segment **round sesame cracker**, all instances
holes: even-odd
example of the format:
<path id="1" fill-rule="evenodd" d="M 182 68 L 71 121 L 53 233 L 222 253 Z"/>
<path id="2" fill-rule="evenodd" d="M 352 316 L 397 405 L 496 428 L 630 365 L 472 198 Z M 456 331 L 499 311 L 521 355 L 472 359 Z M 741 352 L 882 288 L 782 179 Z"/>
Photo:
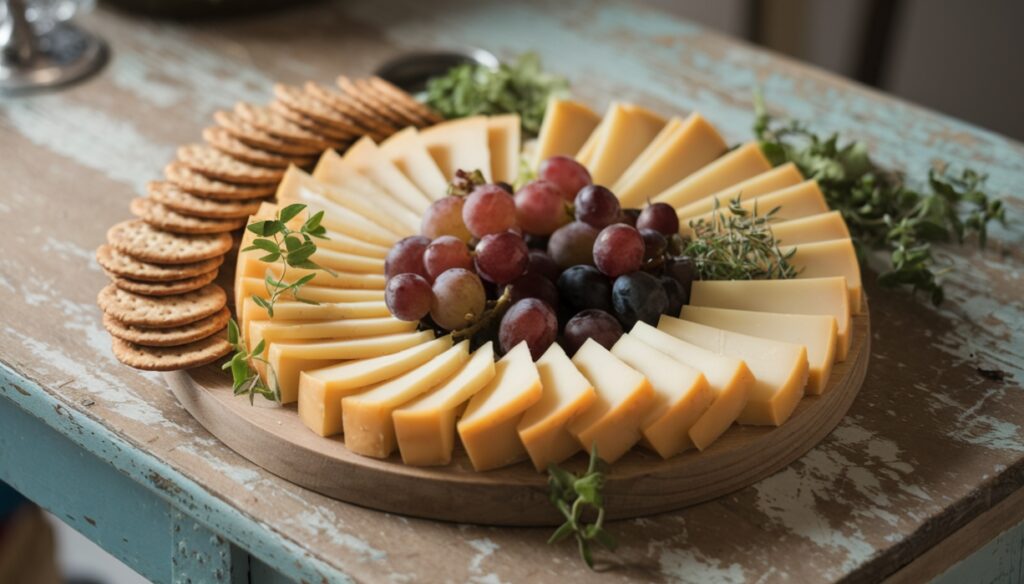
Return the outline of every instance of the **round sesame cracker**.
<path id="1" fill-rule="evenodd" d="M 202 144 L 191 144 L 179 148 L 177 152 L 178 160 L 191 169 L 204 175 L 222 181 L 237 183 L 266 184 L 279 182 L 284 171 L 280 169 L 272 169 L 254 165 L 241 161 L 210 146 Z"/>
<path id="2" fill-rule="evenodd" d="M 221 233 L 233 231 L 244 226 L 246 219 L 218 219 L 195 217 L 177 212 L 148 197 L 139 197 L 131 201 L 130 206 L 131 213 L 153 226 L 164 231 L 186 235 Z"/>
<path id="3" fill-rule="evenodd" d="M 158 264 L 141 261 L 118 250 L 109 244 L 103 244 L 97 249 L 96 254 L 97 263 L 106 271 L 119 277 L 142 281 L 155 282 L 162 282 L 186 279 L 215 270 L 224 262 L 224 255 L 219 255 L 209 259 L 191 263 L 169 264 Z"/>
<path id="4" fill-rule="evenodd" d="M 215 219 L 244 219 L 257 212 L 260 206 L 266 199 L 220 200 L 201 197 L 185 192 L 171 183 L 164 181 L 154 181 L 147 184 L 147 193 L 149 198 L 177 212 L 188 216 Z"/>
<path id="5" fill-rule="evenodd" d="M 226 294 L 220 286 L 209 284 L 198 290 L 177 295 L 157 297 L 140 295 L 119 288 L 111 283 L 101 290 L 96 300 L 103 312 L 128 325 L 158 328 L 165 328 L 184 325 L 210 316 L 225 307 L 227 299 Z"/>
<path id="6" fill-rule="evenodd" d="M 233 238 L 227 233 L 186 236 L 159 230 L 138 219 L 122 221 L 110 228 L 107 233 L 108 242 L 119 251 L 143 262 L 162 264 L 179 264 L 197 262 L 221 256 L 231 248 Z"/>
<path id="7" fill-rule="evenodd" d="M 152 371 L 171 371 L 199 367 L 213 362 L 229 354 L 232 348 L 222 333 L 216 333 L 201 340 L 173 347 L 149 347 L 123 340 L 117 337 L 112 337 L 112 350 L 115 357 L 124 364 L 137 369 Z"/>
<path id="8" fill-rule="evenodd" d="M 164 328 L 152 328 L 129 325 L 118 320 L 108 314 L 103 315 L 102 323 L 108 332 L 113 336 L 135 344 L 153 347 L 178 346 L 204 339 L 225 329 L 230 318 L 230 312 L 226 307 L 212 315 L 189 324 L 174 327 Z"/>

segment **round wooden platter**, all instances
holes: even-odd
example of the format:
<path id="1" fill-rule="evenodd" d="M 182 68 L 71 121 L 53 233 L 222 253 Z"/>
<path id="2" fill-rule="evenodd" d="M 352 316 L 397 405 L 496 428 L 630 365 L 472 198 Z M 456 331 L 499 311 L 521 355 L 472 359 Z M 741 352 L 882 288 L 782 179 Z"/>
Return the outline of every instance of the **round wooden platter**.
<path id="1" fill-rule="evenodd" d="M 385 460 L 362 457 L 346 450 L 342 437 L 324 438 L 307 429 L 301 422 L 294 406 L 276 406 L 259 398 L 253 406 L 247 398 L 233 396 L 228 375 L 214 366 L 165 374 L 179 402 L 212 434 L 248 460 L 291 482 L 333 498 L 382 511 L 424 518 L 479 524 L 529 526 L 556 525 L 562 521 L 548 500 L 547 478 L 526 461 L 503 469 L 481 473 L 473 470 L 465 453 L 457 445 L 452 464 L 442 467 L 414 467 L 404 465 L 397 454 Z M 847 412 L 864 380 L 870 355 L 870 320 L 866 309 L 852 321 L 853 338 L 847 361 L 835 364 L 827 390 L 820 396 L 805 396 L 789 420 L 779 427 L 734 426 L 704 452 L 691 450 L 666 461 L 639 446 L 610 466 L 604 493 L 610 519 L 630 518 L 674 510 L 721 496 L 747 486 L 787 466 L 827 436 Z M 587 463 L 582 452 L 563 466 L 578 471 Z"/>

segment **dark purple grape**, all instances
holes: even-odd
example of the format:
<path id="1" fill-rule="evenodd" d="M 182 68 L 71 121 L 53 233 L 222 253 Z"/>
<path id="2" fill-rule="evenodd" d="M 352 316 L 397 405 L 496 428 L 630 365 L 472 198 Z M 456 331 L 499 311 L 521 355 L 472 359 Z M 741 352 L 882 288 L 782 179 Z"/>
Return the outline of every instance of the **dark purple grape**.
<path id="1" fill-rule="evenodd" d="M 428 279 L 430 278 L 424 263 L 424 253 L 427 247 L 431 242 L 430 238 L 423 236 L 409 236 L 395 243 L 388 252 L 385 261 L 385 277 L 389 279 L 401 273 L 413 273 Z"/>
<path id="2" fill-rule="evenodd" d="M 486 306 L 486 295 L 480 278 L 473 272 L 460 268 L 453 268 L 442 273 L 434 282 L 432 287 L 433 297 L 430 314 L 435 323 L 446 330 L 459 330 L 473 323 L 480 318 Z"/>
<path id="3" fill-rule="evenodd" d="M 502 181 L 498 181 L 494 183 L 494 184 L 511 195 L 514 194 L 514 189 L 512 185 L 506 182 Z"/>
<path id="4" fill-rule="evenodd" d="M 532 273 L 539 274 L 553 282 L 557 282 L 557 279 L 561 271 L 557 264 L 551 256 L 544 251 L 534 250 L 529 251 L 529 258 L 528 273 Z"/>
<path id="5" fill-rule="evenodd" d="M 555 283 L 540 274 L 529 272 L 515 280 L 509 285 L 511 288 L 511 299 L 513 303 L 526 298 L 535 298 L 545 302 L 555 310 L 558 306 L 558 290 Z"/>
<path id="6" fill-rule="evenodd" d="M 611 348 L 623 333 L 622 325 L 610 314 L 602 310 L 590 309 L 579 312 L 565 324 L 563 335 L 563 346 L 569 356 L 573 355 L 583 344 L 587 339 L 592 338 L 607 349 Z"/>
<path id="7" fill-rule="evenodd" d="M 489 234 L 503 232 L 516 225 L 516 207 L 513 197 L 501 187 L 491 184 L 485 184 L 476 187 L 466 198 L 462 211 L 462 219 L 469 231 L 474 237 L 479 238 Z"/>
<path id="8" fill-rule="evenodd" d="M 642 321 L 653 326 L 657 324 L 660 315 L 667 310 L 669 302 L 667 294 L 659 279 L 646 272 L 633 272 L 617 277 L 612 287 L 612 303 L 615 314 L 625 330 L 631 329 L 638 321 Z"/>
<path id="9" fill-rule="evenodd" d="M 531 355 L 536 361 L 556 339 L 558 330 L 557 321 L 555 314 L 552 308 L 540 300 L 533 298 L 527 298 L 512 305 L 502 318 L 499 329 L 499 341 L 503 352 L 508 352 L 521 342 L 525 341 L 530 350 Z"/>
<path id="10" fill-rule="evenodd" d="M 662 256 L 667 248 L 667 240 L 662 234 L 654 230 L 648 229 L 641 229 L 639 230 L 644 242 L 644 262 L 648 262 Z"/>
<path id="11" fill-rule="evenodd" d="M 538 178 L 554 183 L 563 194 L 564 198 L 570 202 L 574 200 L 581 189 L 593 183 L 590 174 L 584 166 L 572 158 L 565 156 L 554 156 L 542 162 L 538 171 Z"/>
<path id="12" fill-rule="evenodd" d="M 505 284 L 514 280 L 526 272 L 529 262 L 529 251 L 522 238 L 510 231 L 484 236 L 477 245 L 475 249 L 476 258 L 476 268 L 481 277 L 498 284 Z"/>
<path id="13" fill-rule="evenodd" d="M 593 247 L 598 235 L 598 230 L 587 224 L 576 221 L 560 228 L 552 234 L 548 244 L 548 253 L 560 268 L 567 268 L 576 265 L 593 265 Z"/>
<path id="14" fill-rule="evenodd" d="M 421 224 L 421 234 L 432 239 L 445 235 L 451 235 L 467 242 L 471 239 L 471 235 L 462 218 L 462 213 L 466 197 L 456 196 L 447 196 L 432 203 L 425 212 Z"/>
<path id="15" fill-rule="evenodd" d="M 571 308 L 577 311 L 591 308 L 611 311 L 611 292 L 612 286 L 610 280 L 593 266 L 577 265 L 567 269 L 558 277 L 557 286 L 560 299 Z"/>
<path id="16" fill-rule="evenodd" d="M 547 248 L 549 237 L 545 235 L 546 236 L 531 234 L 525 234 L 524 239 L 531 250 L 540 250 L 545 251 Z"/>
<path id="17" fill-rule="evenodd" d="M 559 188 L 553 183 L 542 180 L 535 180 L 526 184 L 515 194 L 516 220 L 520 228 L 526 233 L 537 235 L 548 235 L 571 220 L 566 208 L 566 201 Z"/>
<path id="18" fill-rule="evenodd" d="M 601 229 L 619 220 L 621 211 L 618 199 L 609 189 L 598 185 L 589 185 L 580 190 L 574 201 L 574 211 L 576 220 L 584 222 L 596 228 Z"/>
<path id="19" fill-rule="evenodd" d="M 687 292 L 677 280 L 667 276 L 662 276 L 659 279 L 666 292 L 668 303 L 665 313 L 674 316 L 679 316 L 683 306 L 688 302 L 688 296 Z"/>
<path id="20" fill-rule="evenodd" d="M 454 236 L 446 235 L 433 240 L 427 247 L 423 255 L 423 263 L 431 279 L 435 278 L 448 269 L 457 267 L 469 270 L 473 270 L 473 259 L 469 249 L 463 241 Z"/>
<path id="21" fill-rule="evenodd" d="M 685 292 L 688 299 L 692 284 L 697 277 L 697 273 L 696 268 L 691 258 L 683 256 L 673 258 L 665 263 L 664 274 L 679 282 Z"/>
<path id="22" fill-rule="evenodd" d="M 385 301 L 390 312 L 397 318 L 404 321 L 418 321 L 427 315 L 430 311 L 433 300 L 431 285 L 421 275 L 410 273 L 401 273 L 388 280 L 385 289 Z"/>
<path id="23" fill-rule="evenodd" d="M 613 278 L 640 269 L 644 258 L 644 242 L 642 236 L 635 228 L 622 224 L 614 224 L 603 229 L 599 234 L 593 245 L 594 263 L 601 272 Z"/>
<path id="24" fill-rule="evenodd" d="M 621 223 L 636 227 L 638 218 L 641 212 L 641 209 L 630 208 L 622 209 L 619 221 Z"/>
<path id="25" fill-rule="evenodd" d="M 636 222 L 637 229 L 652 229 L 658 231 L 667 237 L 679 232 L 679 220 L 676 212 L 674 208 L 666 203 L 651 203 L 641 212 Z"/>

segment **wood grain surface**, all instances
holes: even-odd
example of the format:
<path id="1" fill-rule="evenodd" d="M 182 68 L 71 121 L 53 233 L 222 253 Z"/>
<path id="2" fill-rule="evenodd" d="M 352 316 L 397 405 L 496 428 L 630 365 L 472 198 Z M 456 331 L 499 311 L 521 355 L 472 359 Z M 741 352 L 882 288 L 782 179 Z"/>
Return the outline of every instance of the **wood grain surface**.
<path id="1" fill-rule="evenodd" d="M 427 3 L 403 1 L 309 5 L 261 16 L 201 23 L 159 23 L 102 10 L 82 22 L 110 40 L 114 58 L 100 76 L 60 93 L 0 100 L 0 222 L 5 244 L 0 260 L 0 361 L 59 400 L 61 408 L 85 414 L 107 431 L 165 462 L 168 473 L 150 478 L 155 488 L 176 492 L 189 481 L 236 509 L 248 524 L 233 537 L 244 548 L 283 550 L 263 558 L 277 569 L 296 575 L 311 557 L 356 581 L 421 580 L 601 582 L 605 581 L 782 582 L 865 581 L 891 574 L 1021 487 L 1024 482 L 1024 305 L 1021 292 L 1024 261 L 1024 145 L 722 37 L 640 4 L 584 2 Z M 751 90 L 759 84 L 771 109 L 868 142 L 877 161 L 919 177 L 939 159 L 988 171 L 991 191 L 1007 197 L 1011 226 L 993 230 L 989 248 L 944 246 L 939 257 L 950 266 L 946 303 L 938 309 L 901 292 L 878 289 L 871 273 L 865 275 L 873 316 L 871 362 L 865 383 L 849 414 L 829 436 L 795 463 L 746 489 L 678 512 L 611 524 L 622 545 L 614 554 L 599 554 L 600 573 L 582 570 L 573 545 L 546 546 L 547 528 L 487 528 L 407 518 L 341 503 L 289 483 L 245 460 L 210 435 L 178 403 L 160 376 L 123 368 L 114 359 L 93 298 L 106 279 L 91 257 L 109 225 L 128 217 L 128 202 L 158 175 L 178 145 L 196 140 L 216 109 L 232 106 L 236 100 L 269 101 L 273 82 L 329 81 L 342 72 L 357 76 L 405 50 L 456 45 L 483 46 L 506 58 L 526 48 L 538 50 L 549 69 L 568 76 L 577 95 L 602 109 L 610 99 L 634 100 L 667 114 L 699 110 L 734 143 L 751 137 Z M 22 399 L 14 390 L 3 399 Z"/>

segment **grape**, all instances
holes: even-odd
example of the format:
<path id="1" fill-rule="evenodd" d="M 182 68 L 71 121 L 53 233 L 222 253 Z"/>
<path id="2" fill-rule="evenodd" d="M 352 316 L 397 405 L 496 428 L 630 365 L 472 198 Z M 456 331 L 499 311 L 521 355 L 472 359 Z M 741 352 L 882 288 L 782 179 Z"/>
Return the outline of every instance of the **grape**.
<path id="1" fill-rule="evenodd" d="M 546 303 L 534 298 L 527 298 L 512 305 L 502 318 L 499 329 L 499 342 L 504 352 L 508 352 L 521 342 L 526 341 L 533 359 L 538 359 L 555 340 L 558 332 L 557 320 L 554 311 Z"/>
<path id="2" fill-rule="evenodd" d="M 434 282 L 432 289 L 433 297 L 430 314 L 435 323 L 446 330 L 456 330 L 464 328 L 479 319 L 486 306 L 486 298 L 483 285 L 478 276 L 471 271 L 461 268 L 452 268 L 440 274 Z"/>
<path id="3" fill-rule="evenodd" d="M 612 303 L 615 314 L 625 330 L 631 329 L 638 321 L 642 321 L 653 326 L 657 324 L 658 319 L 668 308 L 669 300 L 665 289 L 657 278 L 646 272 L 634 272 L 617 277 L 612 287 Z"/>
<path id="4" fill-rule="evenodd" d="M 424 251 L 430 243 L 430 239 L 423 236 L 410 236 L 400 240 L 389 250 L 385 260 L 385 277 L 389 279 L 401 273 L 414 273 L 426 278 L 430 278 L 424 264 Z"/>
<path id="5" fill-rule="evenodd" d="M 631 208 L 621 210 L 621 215 L 619 221 L 621 223 L 636 227 L 637 225 L 638 218 L 641 212 L 639 209 Z"/>
<path id="6" fill-rule="evenodd" d="M 598 230 L 587 224 L 576 221 L 562 227 L 552 234 L 548 244 L 548 253 L 560 268 L 566 268 L 576 265 L 593 265 L 593 246 L 598 234 Z"/>
<path id="7" fill-rule="evenodd" d="M 677 280 L 667 276 L 661 276 L 660 281 L 666 292 L 668 303 L 665 313 L 674 316 L 679 316 L 683 305 L 688 302 L 688 296 L 687 292 Z"/>
<path id="8" fill-rule="evenodd" d="M 593 245 L 594 262 L 598 269 L 610 277 L 615 277 L 638 270 L 642 264 L 644 256 L 644 244 L 642 236 L 635 228 L 622 224 L 614 224 L 603 229 L 599 234 Z"/>
<path id="9" fill-rule="evenodd" d="M 553 183 L 541 180 L 534 180 L 522 187 L 515 195 L 516 219 L 519 226 L 526 233 L 537 235 L 548 235 L 571 220 L 566 208 L 566 201 L 558 187 Z"/>
<path id="10" fill-rule="evenodd" d="M 620 205 L 618 200 L 612 192 L 603 186 L 591 185 L 583 188 L 575 198 L 574 209 L 576 220 L 584 222 L 596 228 L 601 229 L 618 221 L 620 217 Z"/>
<path id="11" fill-rule="evenodd" d="M 560 269 L 552 257 L 543 251 L 535 250 L 531 250 L 529 253 L 528 273 L 533 273 L 541 275 L 552 282 L 556 282 L 560 273 Z"/>
<path id="12" fill-rule="evenodd" d="M 451 235 L 467 242 L 471 239 L 471 234 L 463 221 L 462 216 L 465 198 L 458 196 L 447 196 L 432 203 L 425 212 L 421 224 L 421 234 L 432 239 L 445 235 Z"/>
<path id="13" fill-rule="evenodd" d="M 611 310 L 611 281 L 593 266 L 578 265 L 569 268 L 560 275 L 557 282 L 557 286 L 560 298 L 573 309 L 580 310 L 594 308 L 609 311 Z"/>
<path id="14" fill-rule="evenodd" d="M 587 169 L 575 160 L 566 156 L 555 156 L 542 161 L 538 173 L 538 178 L 554 183 L 559 189 L 567 201 L 572 202 L 580 191 L 585 186 L 592 184 L 592 179 Z"/>
<path id="15" fill-rule="evenodd" d="M 470 251 L 465 242 L 451 235 L 445 235 L 436 239 L 427 246 L 423 254 L 423 262 L 427 272 L 432 280 L 448 269 L 457 267 L 469 270 L 473 270 L 473 260 Z"/>
<path id="16" fill-rule="evenodd" d="M 693 282 L 697 277 L 697 273 L 692 259 L 686 256 L 680 256 L 666 262 L 664 270 L 665 275 L 670 277 L 677 281 L 681 286 L 686 294 L 686 298 L 688 298 Z"/>
<path id="17" fill-rule="evenodd" d="M 544 236 L 531 234 L 525 234 L 524 239 L 531 250 L 539 250 L 543 251 L 547 249 L 549 238 L 548 236 Z"/>
<path id="18" fill-rule="evenodd" d="M 654 203 L 648 205 L 640 214 L 636 221 L 636 228 L 641 229 L 647 228 L 655 230 L 661 233 L 667 237 L 679 232 L 679 220 L 676 212 L 674 208 L 666 203 Z"/>
<path id="19" fill-rule="evenodd" d="M 606 311 L 594 309 L 588 309 L 580 312 L 571 318 L 565 325 L 563 335 L 565 351 L 571 356 L 580 348 L 587 339 L 592 338 L 607 349 L 611 348 L 623 333 L 623 329 L 618 320 Z"/>
<path id="20" fill-rule="evenodd" d="M 644 245 L 644 261 L 647 262 L 653 260 L 662 256 L 667 248 L 667 239 L 660 233 L 651 229 L 639 229 L 640 233 L 643 239 Z"/>
<path id="21" fill-rule="evenodd" d="M 514 194 L 514 189 L 512 185 L 507 182 L 502 181 L 498 181 L 494 183 L 494 184 L 503 190 L 510 195 Z"/>
<path id="22" fill-rule="evenodd" d="M 466 198 L 462 211 L 462 219 L 471 234 L 475 237 L 479 238 L 489 234 L 503 232 L 514 226 L 516 222 L 516 209 L 513 197 L 500 187 L 492 184 L 485 184 L 476 187 Z"/>
<path id="23" fill-rule="evenodd" d="M 476 268 L 481 277 L 498 284 L 507 284 L 526 272 L 529 262 L 529 251 L 522 238 L 511 232 L 505 232 L 484 236 L 476 246 Z"/>
<path id="24" fill-rule="evenodd" d="M 427 315 L 430 311 L 433 300 L 433 294 L 430 284 L 421 275 L 410 273 L 402 273 L 388 280 L 385 289 L 385 301 L 390 312 L 397 318 L 404 321 L 418 321 Z"/>
<path id="25" fill-rule="evenodd" d="M 527 273 L 513 281 L 509 286 L 511 287 L 510 293 L 512 302 L 516 302 L 526 298 L 536 298 L 546 303 L 553 309 L 558 308 L 558 290 L 555 283 L 540 274 L 534 273 Z"/>

